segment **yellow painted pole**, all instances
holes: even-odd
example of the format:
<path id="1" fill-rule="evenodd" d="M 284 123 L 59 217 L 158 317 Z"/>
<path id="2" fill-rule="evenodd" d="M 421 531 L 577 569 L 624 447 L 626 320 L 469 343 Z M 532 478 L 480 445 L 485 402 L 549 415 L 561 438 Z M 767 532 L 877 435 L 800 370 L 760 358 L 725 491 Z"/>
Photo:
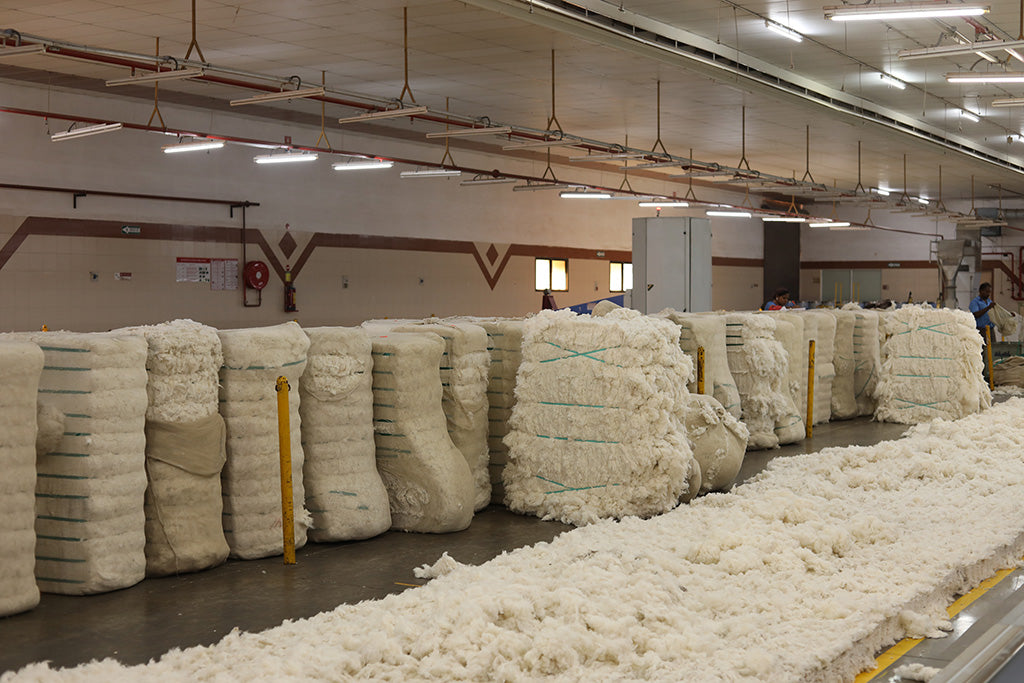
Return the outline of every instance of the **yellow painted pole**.
<path id="1" fill-rule="evenodd" d="M 986 343 L 988 374 L 988 379 L 990 390 L 994 389 L 993 362 L 992 348 L 991 327 L 986 325 L 985 329 Z"/>
<path id="2" fill-rule="evenodd" d="M 697 349 L 697 367 L 696 371 L 697 375 L 697 394 L 705 394 L 705 351 L 703 347 L 699 346 Z"/>
<path id="3" fill-rule="evenodd" d="M 296 563 L 295 552 L 293 498 L 292 465 L 290 446 L 289 385 L 286 377 L 279 375 L 276 385 L 278 400 L 280 471 L 282 510 L 282 521 L 284 564 L 289 565 Z"/>
<path id="4" fill-rule="evenodd" d="M 811 438 L 813 434 L 813 411 L 814 389 L 815 357 L 815 340 L 809 340 L 808 359 L 808 382 L 805 430 L 807 438 Z"/>

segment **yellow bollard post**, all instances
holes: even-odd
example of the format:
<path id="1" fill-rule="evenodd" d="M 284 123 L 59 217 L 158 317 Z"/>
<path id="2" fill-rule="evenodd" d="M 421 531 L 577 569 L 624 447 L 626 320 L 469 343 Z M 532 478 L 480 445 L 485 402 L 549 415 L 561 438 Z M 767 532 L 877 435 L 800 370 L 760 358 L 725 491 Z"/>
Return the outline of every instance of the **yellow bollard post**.
<path id="1" fill-rule="evenodd" d="M 295 551 L 293 498 L 292 465 L 290 446 L 289 385 L 286 377 L 279 375 L 276 386 L 278 406 L 280 469 L 284 563 L 287 565 L 296 564 Z"/>
<path id="2" fill-rule="evenodd" d="M 813 407 L 814 385 L 815 355 L 815 340 L 809 340 L 808 361 L 808 383 L 805 430 L 806 438 L 811 438 L 813 434 Z"/>
<path id="3" fill-rule="evenodd" d="M 41 331 L 49 331 L 48 326 L 45 324 L 43 324 L 41 328 Z"/>
<path id="4" fill-rule="evenodd" d="M 991 329 L 990 325 L 985 327 L 988 374 L 988 381 L 990 390 L 994 389 L 993 363 Z"/>
<path id="5" fill-rule="evenodd" d="M 696 370 L 697 376 L 697 394 L 705 394 L 705 351 L 703 347 L 699 346 L 697 349 L 697 366 Z"/>

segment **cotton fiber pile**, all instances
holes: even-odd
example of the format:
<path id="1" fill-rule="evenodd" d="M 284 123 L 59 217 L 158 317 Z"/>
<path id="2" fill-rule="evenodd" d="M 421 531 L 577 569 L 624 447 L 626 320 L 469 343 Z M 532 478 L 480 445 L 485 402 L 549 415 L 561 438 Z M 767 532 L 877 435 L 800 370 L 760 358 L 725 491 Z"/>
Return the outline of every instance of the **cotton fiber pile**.
<path id="1" fill-rule="evenodd" d="M 834 345 L 837 319 L 826 310 L 812 310 L 800 314 L 805 316 L 805 327 L 809 327 L 813 331 L 815 344 L 815 368 L 813 414 L 813 424 L 827 423 L 831 418 L 833 382 L 835 377 L 834 358 Z"/>
<path id="2" fill-rule="evenodd" d="M 1024 400 L 1012 399 L 981 415 L 915 427 L 907 438 L 866 447 L 836 448 L 779 460 L 757 478 L 727 494 L 709 495 L 652 520 L 606 521 L 562 534 L 552 541 L 506 553 L 478 567 L 440 561 L 430 573 L 440 576 L 425 586 L 379 600 L 350 605 L 258 634 L 231 633 L 217 645 L 167 653 L 158 663 L 125 668 L 110 660 L 88 664 L 52 679 L 81 681 L 302 680 L 390 680 L 757 681 L 763 683 L 850 681 L 861 670 L 874 667 L 874 653 L 901 638 L 936 633 L 949 624 L 945 609 L 955 594 L 967 591 L 1000 568 L 1016 566 L 1024 550 L 1024 522 L 1019 513 L 1024 490 Z M 9 681 L 46 679 L 47 664 L 35 664 Z"/>
<path id="3" fill-rule="evenodd" d="M 147 405 L 146 342 L 142 337 L 104 333 L 35 332 L 0 335 L 0 340 L 34 341 L 43 351 L 45 360 L 38 391 L 39 412 L 49 424 L 62 430 L 47 451 L 38 453 L 36 487 L 36 581 L 43 592 L 83 595 L 129 587 L 144 578 L 146 569 L 144 496 L 147 484 L 145 465 L 145 416 Z"/>
<path id="4" fill-rule="evenodd" d="M 803 329 L 802 320 L 794 314 L 777 313 L 771 315 L 776 325 L 773 336 L 782 346 L 786 354 L 787 361 L 785 374 L 780 378 L 779 391 L 785 403 L 785 409 L 780 418 L 776 421 L 775 432 L 780 444 L 788 444 L 801 441 L 807 436 L 803 417 L 806 413 L 806 406 L 801 410 L 798 400 L 800 395 L 801 353 L 803 338 Z M 806 365 L 802 371 L 806 377 Z"/>
<path id="5" fill-rule="evenodd" d="M 455 318 L 453 322 L 463 321 L 478 325 L 487 332 L 490 358 L 489 382 L 487 392 L 489 406 L 488 419 L 489 475 L 492 493 L 490 502 L 504 505 L 504 487 L 502 476 L 507 459 L 508 450 L 502 438 L 509 432 L 508 423 L 515 401 L 515 378 L 522 360 L 523 321 L 519 319 L 503 318 Z"/>
<path id="6" fill-rule="evenodd" d="M 142 336 L 147 341 L 148 405 L 146 412 L 146 467 L 148 482 L 145 498 L 147 576 L 159 576 L 200 570 L 221 564 L 227 557 L 229 551 L 222 527 L 222 508 L 221 473 L 225 460 L 225 432 L 223 420 L 218 411 L 218 376 L 222 360 L 220 340 L 215 329 L 189 320 L 177 320 L 169 323 L 122 329 L 117 332 Z"/>
<path id="7" fill-rule="evenodd" d="M 446 346 L 442 338 L 430 331 L 371 336 L 373 359 L 373 406 L 377 467 L 388 493 L 393 529 L 429 533 L 444 533 L 466 529 L 472 520 L 476 495 L 475 481 L 465 458 L 448 437 L 446 417 L 442 409 L 442 391 L 439 368 Z"/>
<path id="8" fill-rule="evenodd" d="M 857 317 L 853 311 L 836 309 L 828 310 L 836 319 L 836 330 L 834 340 L 834 353 L 833 358 L 834 378 L 832 389 L 830 420 L 851 419 L 859 414 L 855 388 L 855 376 L 856 362 L 854 356 L 854 335 Z"/>
<path id="9" fill-rule="evenodd" d="M 748 449 L 774 448 L 780 444 L 775 428 L 790 411 L 791 399 L 782 393 L 784 378 L 788 377 L 788 357 L 783 347 L 773 336 L 776 326 L 775 320 L 769 316 L 750 313 L 731 313 L 725 315 L 727 330 L 726 335 L 729 366 L 739 391 L 742 410 L 742 420 L 749 430 Z"/>
<path id="10" fill-rule="evenodd" d="M 805 329 L 806 317 L 797 313 L 782 310 L 766 313 L 778 321 L 784 321 L 793 324 L 794 334 L 790 335 L 782 328 L 781 337 L 778 328 L 775 335 L 783 344 L 789 357 L 788 370 L 788 386 L 795 406 L 798 412 L 802 417 L 806 416 L 808 371 L 808 333 Z"/>
<path id="11" fill-rule="evenodd" d="M 705 348 L 705 394 L 714 396 L 725 409 L 737 419 L 741 417 L 740 395 L 729 367 L 726 346 L 726 323 L 724 317 L 716 315 L 681 313 L 669 308 L 660 312 L 657 317 L 665 317 L 681 327 L 680 342 L 681 349 L 690 357 L 696 369 L 697 347 Z M 691 392 L 696 392 L 696 372 L 694 372 L 688 386 Z"/>
<path id="12" fill-rule="evenodd" d="M 369 336 L 363 328 L 319 327 L 304 329 L 310 341 L 306 366 L 299 383 L 302 445 L 304 458 L 303 483 L 312 524 L 307 534 L 312 541 L 323 542 L 365 539 L 389 530 L 391 522 L 387 493 L 376 468 L 375 447 L 373 432 L 372 356 Z"/>
<path id="13" fill-rule="evenodd" d="M 879 335 L 879 315 L 876 311 L 856 309 L 856 324 L 854 330 L 854 388 L 859 415 L 873 415 L 877 405 L 875 398 L 875 389 L 878 381 L 881 365 Z"/>
<path id="14" fill-rule="evenodd" d="M 0 398 L 0 431 L 0 467 L 4 473 L 0 480 L 0 617 L 31 609 L 39 603 L 40 596 L 34 575 L 36 538 L 34 528 L 35 520 L 37 393 L 44 355 L 34 343 L 0 341 L 0 382 L 4 388 Z"/>
<path id="15" fill-rule="evenodd" d="M 579 316 L 568 310 L 544 311 L 524 322 L 523 360 L 516 383 L 517 402 L 513 410 L 508 437 L 509 460 L 504 473 L 507 504 L 511 510 L 578 525 L 591 523 L 601 518 L 659 514 L 674 507 L 681 497 L 688 499 L 700 488 L 700 472 L 687 441 L 684 423 L 688 392 L 685 387 L 693 366 L 679 346 L 679 328 L 667 320 L 647 317 L 628 309 L 618 309 L 603 317 Z"/>
<path id="16" fill-rule="evenodd" d="M 446 416 L 448 433 L 453 443 L 466 459 L 475 483 L 474 510 L 480 510 L 490 503 L 491 495 L 489 470 L 487 386 L 489 382 L 490 366 L 487 334 L 481 326 L 462 322 L 444 323 L 428 321 L 418 325 L 394 327 L 394 332 L 430 332 L 444 339 L 445 348 L 440 361 L 440 378 L 442 389 L 442 407 Z"/>
<path id="17" fill-rule="evenodd" d="M 976 330 L 974 318 L 969 312 L 910 305 L 885 316 L 886 341 L 882 349 L 882 373 L 876 389 L 878 405 L 875 415 L 876 420 L 909 424 L 928 421 L 935 418 L 956 419 L 982 410 L 991 404 L 991 395 L 983 378 L 982 341 Z"/>
<path id="18" fill-rule="evenodd" d="M 685 422 L 687 435 L 690 440 L 694 457 L 700 466 L 701 476 L 700 493 L 725 490 L 733 483 L 742 465 L 749 435 L 746 426 L 726 411 L 717 400 L 710 396 L 698 394 L 689 394 Z"/>
<path id="19" fill-rule="evenodd" d="M 309 516 L 304 507 L 303 454 L 300 435 L 301 423 L 299 412 L 300 397 L 299 380 L 305 368 L 310 341 L 297 323 L 291 322 L 275 326 L 219 331 L 224 360 L 220 375 L 220 410 L 225 421 L 227 436 L 227 461 L 223 471 L 224 529 L 233 557 L 252 559 L 283 553 L 277 382 L 279 376 L 285 376 L 290 387 L 289 396 L 290 447 L 292 467 L 295 548 L 305 545 Z"/>

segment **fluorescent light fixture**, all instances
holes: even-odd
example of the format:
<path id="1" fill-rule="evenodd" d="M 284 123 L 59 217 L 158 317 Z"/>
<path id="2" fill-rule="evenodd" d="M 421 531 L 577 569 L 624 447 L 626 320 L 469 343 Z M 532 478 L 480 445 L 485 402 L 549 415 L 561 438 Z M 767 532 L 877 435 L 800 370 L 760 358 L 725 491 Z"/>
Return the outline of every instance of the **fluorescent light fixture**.
<path id="1" fill-rule="evenodd" d="M 970 54 L 980 54 L 998 50 L 1004 50 L 1014 56 L 1015 49 L 1024 47 L 1024 40 L 1005 41 L 999 40 L 987 40 L 972 43 L 968 42 L 962 44 L 899 50 L 898 55 L 899 59 L 904 60 L 938 57 L 949 57 Z"/>
<path id="2" fill-rule="evenodd" d="M 532 184 L 528 183 L 524 185 L 517 185 L 513 187 L 513 192 L 526 191 L 559 190 L 565 190 L 572 189 L 574 186 L 564 183 L 536 183 Z"/>
<path id="3" fill-rule="evenodd" d="M 513 129 L 509 126 L 496 126 L 492 127 L 470 128 L 427 133 L 425 138 L 448 138 L 469 137 L 499 134 L 510 134 Z"/>
<path id="4" fill-rule="evenodd" d="M 1024 62 L 1024 58 L 1018 50 L 1014 48 L 1010 47 L 1004 47 L 1003 49 L 1012 57 L 1016 59 L 1021 62 Z"/>
<path id="5" fill-rule="evenodd" d="M 203 76 L 205 72 L 200 68 L 191 68 L 187 69 L 182 69 L 166 71 L 158 71 L 142 75 L 108 80 L 105 83 L 107 87 L 126 85 L 143 84 L 153 83 L 163 81 L 188 79 Z"/>
<path id="6" fill-rule="evenodd" d="M 980 117 L 976 114 L 970 111 L 962 108 L 959 112 L 959 116 L 968 120 L 974 123 L 978 123 L 980 121 Z"/>
<path id="7" fill-rule="evenodd" d="M 706 210 L 704 215 L 711 217 L 723 217 L 746 218 L 751 218 L 752 214 L 748 211 L 734 210 Z"/>
<path id="8" fill-rule="evenodd" d="M 23 45 L 14 47 L 6 47 L 0 48 L 0 58 L 13 56 L 35 54 L 46 53 L 46 46 L 40 43 L 40 44 Z"/>
<path id="9" fill-rule="evenodd" d="M 829 220 L 825 221 L 808 223 L 809 227 L 814 228 L 839 227 L 848 227 L 851 225 L 849 222 L 839 221 L 834 221 Z"/>
<path id="10" fill-rule="evenodd" d="M 457 177 L 461 175 L 461 171 L 452 169 L 437 168 L 435 169 L 426 169 L 410 171 L 403 171 L 399 174 L 401 178 L 418 178 L 441 177 Z"/>
<path id="11" fill-rule="evenodd" d="M 990 6 L 985 4 L 971 3 L 919 2 L 895 2 L 893 3 L 877 3 L 851 6 L 832 6 L 823 8 L 825 18 L 835 21 L 889 20 L 962 16 L 979 16 L 990 11 Z"/>
<path id="12" fill-rule="evenodd" d="M 463 186 L 480 185 L 507 184 L 519 182 L 517 178 L 498 177 L 487 175 L 477 176 L 471 179 L 464 180 L 459 183 Z"/>
<path id="13" fill-rule="evenodd" d="M 796 223 L 802 223 L 807 221 L 806 217 L 792 216 L 785 216 L 769 215 L 761 217 L 763 222 L 773 222 Z"/>
<path id="14" fill-rule="evenodd" d="M 296 163 L 297 162 L 310 162 L 318 159 L 318 154 L 299 151 L 298 152 L 289 150 L 283 153 L 277 154 L 261 155 L 253 157 L 253 161 L 258 164 Z"/>
<path id="15" fill-rule="evenodd" d="M 1019 83 L 1024 82 L 1024 73 L 1020 72 L 991 72 L 987 73 L 973 72 L 955 72 L 944 75 L 948 83 Z"/>
<path id="16" fill-rule="evenodd" d="M 374 159 L 361 159 L 345 162 L 340 162 L 332 164 L 333 170 L 338 171 L 365 170 L 382 169 L 393 168 L 394 162 L 390 160 Z"/>
<path id="17" fill-rule="evenodd" d="M 338 123 L 342 124 L 376 120 L 421 115 L 428 112 L 427 106 L 417 106 L 415 107 L 403 107 L 378 111 L 368 112 L 355 116 L 338 119 Z"/>
<path id="18" fill-rule="evenodd" d="M 918 197 L 917 196 L 916 201 L 921 204 L 926 205 L 928 204 L 930 200 L 928 198 L 924 197 Z"/>
<path id="19" fill-rule="evenodd" d="M 796 31 L 780 23 L 767 19 L 766 18 L 765 23 L 767 29 L 779 35 L 795 42 L 802 42 L 802 35 Z"/>
<path id="20" fill-rule="evenodd" d="M 319 87 L 263 93 L 242 99 L 230 101 L 230 106 L 236 106 L 277 101 L 306 98 L 310 97 L 321 96 L 325 95 L 325 87 Z"/>
<path id="21" fill-rule="evenodd" d="M 79 128 L 73 128 L 66 131 L 59 132 L 51 135 L 51 141 L 57 142 L 62 141 L 115 131 L 123 128 L 123 124 L 119 122 L 117 123 L 108 123 L 100 124 Z"/>
<path id="22" fill-rule="evenodd" d="M 557 140 L 543 140 L 511 145 L 502 146 L 502 151 L 511 151 L 523 149 L 527 149 L 546 148 L 564 146 L 575 146 L 581 144 L 582 140 L 577 140 L 561 138 Z"/>
<path id="23" fill-rule="evenodd" d="M 223 148 L 226 143 L 222 140 L 198 139 L 193 140 L 180 143 L 175 145 L 163 146 L 162 149 L 164 153 L 169 154 L 196 151 L 210 150 Z"/>
<path id="24" fill-rule="evenodd" d="M 560 192 L 560 198 L 575 199 L 609 199 L 613 196 L 608 192 L 592 191 L 576 191 L 571 190 Z"/>
<path id="25" fill-rule="evenodd" d="M 575 162 L 583 161 L 602 160 L 637 159 L 649 157 L 649 153 L 623 153 L 600 153 L 569 157 L 569 160 Z"/>
<path id="26" fill-rule="evenodd" d="M 880 188 L 871 188 L 872 192 L 881 196 L 890 196 L 890 191 L 886 189 Z"/>
<path id="27" fill-rule="evenodd" d="M 663 201 L 642 201 L 638 203 L 638 206 L 642 208 L 685 208 L 689 207 L 689 203 L 684 201 L 668 200 Z"/>
<path id="28" fill-rule="evenodd" d="M 902 81 L 884 73 L 879 73 L 880 81 L 888 85 L 896 88 L 900 90 L 904 90 L 906 88 L 906 84 Z"/>
<path id="29" fill-rule="evenodd" d="M 827 227 L 831 230 L 842 231 L 858 231 L 869 230 L 870 226 L 855 226 L 845 222 L 834 222 Z"/>
<path id="30" fill-rule="evenodd" d="M 1006 98 L 996 99 L 991 102 L 992 107 L 1001 107 L 1024 106 L 1024 97 L 1014 97 L 1010 98 Z"/>

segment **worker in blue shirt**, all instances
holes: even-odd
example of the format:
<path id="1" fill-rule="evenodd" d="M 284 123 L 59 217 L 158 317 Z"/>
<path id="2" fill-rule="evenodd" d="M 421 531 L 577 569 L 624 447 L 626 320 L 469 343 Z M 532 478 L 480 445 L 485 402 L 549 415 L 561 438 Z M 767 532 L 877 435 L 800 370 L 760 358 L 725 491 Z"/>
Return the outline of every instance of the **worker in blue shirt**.
<path id="1" fill-rule="evenodd" d="M 969 309 L 974 316 L 976 321 L 976 327 L 984 339 L 986 335 L 985 329 L 989 328 L 990 339 L 994 340 L 996 331 L 995 324 L 990 320 L 989 311 L 996 305 L 992 298 L 992 286 L 988 282 L 980 284 L 978 296 L 973 299 L 969 305 Z"/>
<path id="2" fill-rule="evenodd" d="M 766 311 L 780 310 L 793 307 L 795 304 L 790 301 L 790 291 L 785 288 L 780 288 L 775 291 L 772 299 L 768 300 L 764 305 L 761 310 Z"/>

